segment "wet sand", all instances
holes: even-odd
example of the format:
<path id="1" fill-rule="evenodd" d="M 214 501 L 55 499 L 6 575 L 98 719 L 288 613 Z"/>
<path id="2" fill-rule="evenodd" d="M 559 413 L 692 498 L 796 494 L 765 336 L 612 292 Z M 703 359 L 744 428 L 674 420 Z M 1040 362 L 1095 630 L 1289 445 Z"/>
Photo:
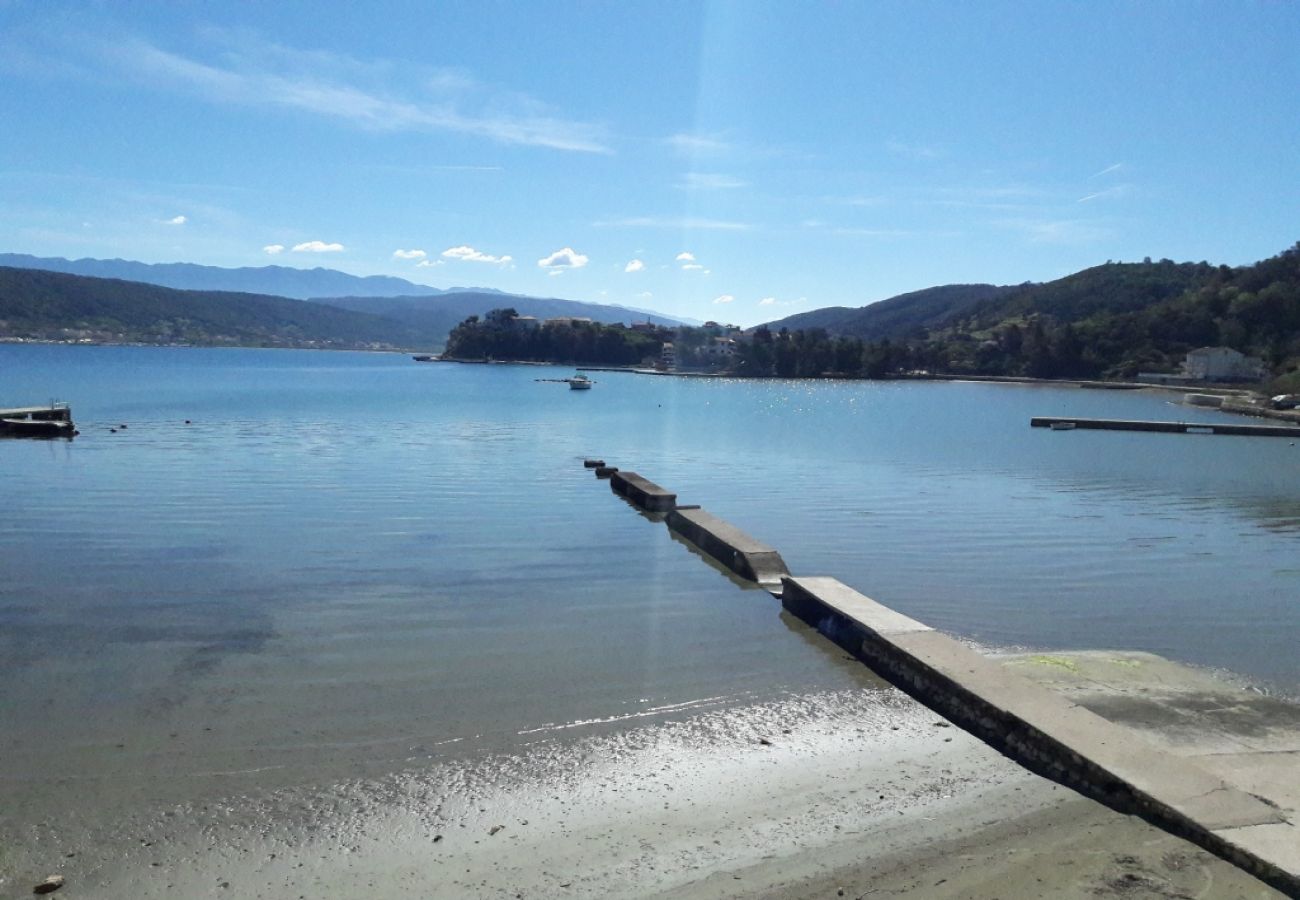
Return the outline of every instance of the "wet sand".
<path id="1" fill-rule="evenodd" d="M 35 882 L 56 871 L 69 879 L 60 896 L 108 898 L 272 897 L 333 898 L 396 894 L 424 897 L 671 897 L 689 900 L 729 897 L 1077 897 L 1111 896 L 1274 897 L 1278 895 L 1237 869 L 1141 822 L 1107 810 L 1026 772 L 894 690 L 835 691 L 689 716 L 676 721 L 571 741 L 551 734 L 513 753 L 438 763 L 387 777 L 108 817 L 93 827 L 34 826 L 4 860 L 0 896 L 26 896 Z"/>

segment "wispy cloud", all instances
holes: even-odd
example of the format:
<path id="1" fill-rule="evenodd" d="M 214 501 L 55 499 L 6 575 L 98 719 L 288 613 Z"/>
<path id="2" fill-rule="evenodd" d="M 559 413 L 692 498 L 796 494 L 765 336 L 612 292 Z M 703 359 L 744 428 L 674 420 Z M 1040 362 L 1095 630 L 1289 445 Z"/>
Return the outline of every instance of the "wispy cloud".
<path id="1" fill-rule="evenodd" d="M 732 295 L 724 294 L 714 298 L 712 302 L 715 304 L 728 304 L 734 302 L 736 298 Z"/>
<path id="2" fill-rule="evenodd" d="M 321 253 L 336 253 L 345 251 L 345 247 L 340 243 L 330 243 L 318 240 L 313 240 L 306 242 L 300 243 L 292 247 L 292 252 Z"/>
<path id="3" fill-rule="evenodd" d="M 1111 230 L 1096 221 L 1080 219 L 1001 219 L 990 224 L 1020 232 L 1029 243 L 1072 245 L 1089 244 L 1111 236 Z"/>
<path id="4" fill-rule="evenodd" d="M 749 182 L 731 175 L 720 173 L 692 172 L 687 172 L 679 187 L 688 190 L 728 190 L 749 187 Z"/>
<path id="5" fill-rule="evenodd" d="M 563 271 L 585 267 L 589 261 L 589 256 L 578 253 L 571 247 L 566 247 L 538 260 L 537 265 L 552 274 L 559 274 Z"/>
<path id="6" fill-rule="evenodd" d="M 429 268 L 441 266 L 445 264 L 445 260 L 441 259 L 432 260 L 428 259 L 422 259 L 417 264 L 417 268 Z"/>
<path id="7" fill-rule="evenodd" d="M 944 151 L 938 146 L 918 143 L 911 143 L 895 140 L 886 141 L 885 148 L 892 154 L 907 158 L 919 160 L 932 160 L 937 159 L 944 155 Z"/>
<path id="8" fill-rule="evenodd" d="M 667 138 L 665 142 L 675 151 L 682 155 L 721 154 L 731 149 L 730 143 L 715 136 L 683 133 L 678 133 Z"/>
<path id="9" fill-rule="evenodd" d="M 675 258 L 676 261 L 683 262 L 692 262 L 696 260 L 695 255 L 689 251 L 681 251 Z"/>
<path id="10" fill-rule="evenodd" d="M 417 249 L 397 249 L 392 254 L 394 259 L 409 260 L 415 260 L 424 259 L 428 254 L 423 250 Z"/>
<path id="11" fill-rule="evenodd" d="M 197 95 L 209 101 L 237 105 L 289 108 L 370 129 L 388 131 L 445 131 L 477 136 L 501 143 L 593 153 L 612 153 L 600 125 L 562 118 L 549 106 L 529 96 L 497 89 L 460 73 L 381 61 L 364 61 L 338 54 L 302 51 L 214 30 L 208 34 L 223 46 L 217 61 L 207 61 L 168 50 L 140 38 L 115 41 L 99 48 L 112 65 L 150 85 Z"/>
<path id="12" fill-rule="evenodd" d="M 484 253 L 470 246 L 461 245 L 446 249 L 440 254 L 443 258 L 463 261 L 505 265 L 512 261 L 512 257 L 508 255 L 498 256 Z"/>
<path id="13" fill-rule="evenodd" d="M 640 259 L 633 259 L 627 263 L 624 269 L 625 273 L 632 273 L 642 271 L 645 267 L 644 262 Z"/>
<path id="14" fill-rule="evenodd" d="M 1125 169 L 1125 164 L 1121 162 L 1117 162 L 1093 174 L 1090 178 L 1098 178 Z"/>
<path id="15" fill-rule="evenodd" d="M 774 306 L 777 302 L 775 297 L 764 297 L 758 301 L 757 305 L 762 306 Z"/>
<path id="16" fill-rule="evenodd" d="M 262 248 L 265 253 L 269 255 L 277 255 L 281 253 L 286 249 L 284 245 L 278 244 L 271 244 L 265 246 Z"/>
<path id="17" fill-rule="evenodd" d="M 188 218 L 184 215 L 178 215 L 170 219 L 164 220 L 163 224 L 174 226 L 180 226 L 184 225 L 188 222 Z"/>
<path id="18" fill-rule="evenodd" d="M 1077 203 L 1086 203 L 1100 200 L 1121 198 L 1131 192 L 1132 186 L 1127 184 L 1116 185 L 1116 186 L 1092 193 L 1078 199 Z"/>
<path id="19" fill-rule="evenodd" d="M 683 230 L 727 230 L 742 231 L 751 229 L 751 225 L 739 222 L 689 217 L 663 217 L 643 216 L 593 222 L 594 227 L 626 227 L 669 228 Z"/>

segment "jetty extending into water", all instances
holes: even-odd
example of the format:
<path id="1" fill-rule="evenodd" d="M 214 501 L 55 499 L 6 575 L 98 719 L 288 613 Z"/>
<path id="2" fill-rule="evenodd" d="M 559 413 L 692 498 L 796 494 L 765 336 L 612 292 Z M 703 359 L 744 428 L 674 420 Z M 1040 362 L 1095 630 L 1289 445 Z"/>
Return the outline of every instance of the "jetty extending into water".
<path id="1" fill-rule="evenodd" d="M 1120 696 L 1122 712 L 1085 704 L 1079 695 L 1050 689 L 922 623 L 881 604 L 831 577 L 791 576 L 778 552 L 697 506 L 678 506 L 675 494 L 635 473 L 620 471 L 593 458 L 584 464 L 610 479 L 612 491 L 669 528 L 735 576 L 780 598 L 783 607 L 895 686 L 1024 767 L 1125 814 L 1135 815 L 1228 861 L 1290 897 L 1300 898 L 1300 785 L 1294 778 L 1300 756 L 1300 706 L 1265 697 L 1266 710 L 1240 698 L 1216 705 L 1214 718 L 1190 719 L 1182 709 L 1148 695 Z M 1190 721 L 1207 732 L 1200 742 L 1161 733 L 1171 719 Z M 1209 695 L 1197 694 L 1189 708 L 1198 713 Z"/>
<path id="2" fill-rule="evenodd" d="M 1050 428 L 1054 430 L 1083 429 L 1225 435 L 1287 437 L 1300 437 L 1300 427 L 1227 423 L 1181 422 L 1059 417 L 1031 417 L 1031 427 Z"/>
<path id="3" fill-rule="evenodd" d="M 61 437 L 73 437 L 77 432 L 73 424 L 70 406 L 66 403 L 52 402 L 48 405 L 7 408 L 0 408 L 0 436 Z"/>

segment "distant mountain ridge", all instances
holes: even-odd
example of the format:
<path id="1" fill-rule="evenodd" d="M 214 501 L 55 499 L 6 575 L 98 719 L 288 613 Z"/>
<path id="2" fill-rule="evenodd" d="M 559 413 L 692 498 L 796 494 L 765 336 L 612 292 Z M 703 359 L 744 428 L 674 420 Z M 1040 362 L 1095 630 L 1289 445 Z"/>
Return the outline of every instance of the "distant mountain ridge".
<path id="1" fill-rule="evenodd" d="M 379 316 L 294 299 L 241 292 L 185 291 L 149 284 L 39 270 L 0 267 L 0 339 L 252 346 L 387 349 L 440 346 L 446 336 Z"/>
<path id="2" fill-rule="evenodd" d="M 679 325 L 681 320 L 643 311 L 614 306 L 559 299 L 497 293 L 486 293 L 476 290 L 454 290 L 434 296 L 359 297 L 314 298 L 312 302 L 354 311 L 380 315 L 425 331 L 436 331 L 446 334 L 471 315 L 483 316 L 496 308 L 514 308 L 518 314 L 543 319 L 559 317 L 586 317 L 605 324 L 644 322 L 670 326 Z"/>
<path id="3" fill-rule="evenodd" d="M 0 266 L 0 339 L 123 341 L 151 343 L 248 344 L 260 346 L 400 348 L 427 351 L 442 349 L 452 328 L 471 315 L 483 316 L 494 309 L 514 307 L 519 314 L 541 318 L 584 317 L 607 324 L 647 321 L 672 326 L 677 320 L 638 310 L 552 298 L 536 298 L 486 290 L 456 290 L 425 295 L 339 297 L 308 300 L 242 291 L 184 290 L 148 283 L 35 269 Z"/>
<path id="4" fill-rule="evenodd" d="M 153 264 L 121 259 L 106 260 L 89 258 L 74 260 L 59 257 L 46 258 L 14 253 L 0 253 L 0 265 L 138 282 L 185 290 L 236 291 L 293 298 L 302 300 L 318 297 L 351 295 L 364 296 L 435 295 L 448 291 L 391 276 L 356 276 L 335 270 L 320 267 L 305 269 L 274 265 L 255 267 L 228 268 L 180 262 Z M 495 293 L 491 288 L 473 288 L 478 293 Z M 465 288 L 451 288 L 459 292 Z"/>

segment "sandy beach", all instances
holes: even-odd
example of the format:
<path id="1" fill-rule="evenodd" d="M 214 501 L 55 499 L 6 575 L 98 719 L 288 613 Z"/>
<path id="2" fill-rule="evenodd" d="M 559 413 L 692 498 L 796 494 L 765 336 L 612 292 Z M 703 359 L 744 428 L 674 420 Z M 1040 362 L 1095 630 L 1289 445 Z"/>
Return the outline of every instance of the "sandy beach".
<path id="1" fill-rule="evenodd" d="M 34 824 L 23 847 L 7 856 L 0 897 L 26 896 L 36 882 L 55 871 L 68 879 L 59 896 L 107 898 L 350 898 L 359 896 L 640 898 L 1001 897 L 1274 897 L 1279 895 L 1233 867 L 1132 817 L 1121 816 L 1026 772 L 893 689 L 828 692 L 706 713 L 572 741 L 559 728 L 511 754 L 432 763 L 393 776 L 150 811 L 78 829 Z"/>

